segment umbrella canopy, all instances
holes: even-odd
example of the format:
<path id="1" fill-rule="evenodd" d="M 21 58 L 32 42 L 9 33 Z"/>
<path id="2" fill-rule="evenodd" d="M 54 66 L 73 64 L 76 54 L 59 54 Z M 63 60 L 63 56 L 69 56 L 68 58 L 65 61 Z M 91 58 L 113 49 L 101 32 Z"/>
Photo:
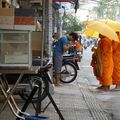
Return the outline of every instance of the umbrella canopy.
<path id="1" fill-rule="evenodd" d="M 117 32 L 119 32 L 120 30 L 120 23 L 119 22 L 108 19 L 103 19 L 99 20 L 99 21 L 104 23 L 111 27 L 111 28 Z"/>
<path id="2" fill-rule="evenodd" d="M 98 38 L 99 37 L 99 33 L 91 29 L 87 29 L 83 31 L 83 34 L 87 34 L 86 35 L 94 38 Z"/>
<path id="3" fill-rule="evenodd" d="M 95 22 L 91 20 L 92 21 L 87 21 L 83 22 L 83 26 L 84 24 L 86 26 L 91 24 Z"/>
<path id="4" fill-rule="evenodd" d="M 87 25 L 87 28 L 97 32 L 107 37 L 112 40 L 119 41 L 118 37 L 115 31 L 110 27 L 104 23 L 98 21 L 94 21 L 89 25 Z"/>

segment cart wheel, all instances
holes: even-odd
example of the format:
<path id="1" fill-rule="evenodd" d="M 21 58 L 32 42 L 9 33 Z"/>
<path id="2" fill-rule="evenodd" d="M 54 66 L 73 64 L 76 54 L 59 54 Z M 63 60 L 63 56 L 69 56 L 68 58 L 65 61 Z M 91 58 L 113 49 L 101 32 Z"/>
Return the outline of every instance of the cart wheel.
<path id="1" fill-rule="evenodd" d="M 40 98 L 41 101 L 46 98 L 47 94 L 47 92 L 49 89 L 49 83 L 45 80 L 41 79 L 41 77 L 37 76 L 29 76 L 29 77 L 24 79 L 23 81 L 22 79 L 22 83 L 28 84 L 27 85 L 24 90 L 22 90 L 20 94 L 19 93 L 20 97 L 24 100 L 27 100 L 31 91 L 36 83 L 37 86 L 38 85 L 40 84 L 38 83 L 42 83 L 42 87 L 41 100 Z M 33 95 L 32 102 L 36 102 L 38 98 L 38 90 L 34 96 Z"/>

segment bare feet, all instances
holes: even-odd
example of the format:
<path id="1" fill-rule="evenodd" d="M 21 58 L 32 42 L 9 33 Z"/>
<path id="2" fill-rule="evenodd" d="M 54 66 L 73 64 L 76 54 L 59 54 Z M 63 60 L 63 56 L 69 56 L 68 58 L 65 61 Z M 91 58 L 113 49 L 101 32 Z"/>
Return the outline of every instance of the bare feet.
<path id="1" fill-rule="evenodd" d="M 55 81 L 53 82 L 55 86 L 62 86 L 61 82 L 57 82 Z"/>
<path id="2" fill-rule="evenodd" d="M 106 92 L 110 91 L 110 86 L 105 86 L 104 85 L 103 90 Z"/>
<path id="3" fill-rule="evenodd" d="M 120 91 L 120 85 L 115 85 L 117 86 L 113 89 L 110 91 Z"/>
<path id="4" fill-rule="evenodd" d="M 110 91 L 120 91 L 120 88 L 115 88 Z"/>

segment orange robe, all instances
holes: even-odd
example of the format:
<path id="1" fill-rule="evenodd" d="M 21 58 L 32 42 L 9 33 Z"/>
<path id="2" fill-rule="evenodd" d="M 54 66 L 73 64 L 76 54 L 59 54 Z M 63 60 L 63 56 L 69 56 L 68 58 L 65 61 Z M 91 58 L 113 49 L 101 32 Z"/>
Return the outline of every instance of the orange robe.
<path id="1" fill-rule="evenodd" d="M 113 78 L 113 84 L 117 84 L 116 85 L 120 84 L 120 43 L 118 42 L 113 41 L 113 58 L 114 66 L 112 78 Z M 120 34 L 118 36 L 120 41 Z"/>
<path id="2" fill-rule="evenodd" d="M 95 48 L 92 55 L 92 59 L 90 64 L 93 68 L 93 72 L 97 79 L 98 79 L 99 73 L 98 75 L 99 70 L 98 69 L 98 65 L 97 54 L 97 50 Z"/>
<path id="3" fill-rule="evenodd" d="M 101 64 L 100 66 L 102 66 L 101 68 L 102 72 L 101 70 L 101 76 L 98 78 L 97 78 L 100 82 L 101 85 L 106 86 L 112 85 L 112 78 L 113 68 L 113 64 L 112 49 L 112 42 L 109 38 L 105 37 L 101 39 L 98 44 L 98 48 L 96 48 L 100 50 L 98 52 L 99 56 L 99 59 L 101 59 L 100 65 Z"/>
<path id="4" fill-rule="evenodd" d="M 96 71 L 95 64 L 95 60 L 94 59 L 96 55 L 96 52 L 95 49 L 92 55 L 92 59 L 90 64 L 93 68 L 93 72 L 96 77 Z"/>
<path id="5" fill-rule="evenodd" d="M 74 43 L 76 47 L 76 49 L 77 49 L 81 52 L 82 51 L 82 47 L 80 43 L 77 41 L 74 42 Z"/>

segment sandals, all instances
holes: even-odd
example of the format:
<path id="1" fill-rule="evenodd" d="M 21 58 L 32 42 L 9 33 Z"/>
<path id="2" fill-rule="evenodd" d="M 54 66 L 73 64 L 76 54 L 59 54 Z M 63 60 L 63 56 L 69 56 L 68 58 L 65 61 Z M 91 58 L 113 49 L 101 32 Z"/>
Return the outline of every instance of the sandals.
<path id="1" fill-rule="evenodd" d="M 100 89 L 100 90 L 104 88 L 104 86 L 100 86 L 95 89 Z"/>
<path id="2" fill-rule="evenodd" d="M 120 91 L 120 88 L 115 88 L 110 91 Z"/>

